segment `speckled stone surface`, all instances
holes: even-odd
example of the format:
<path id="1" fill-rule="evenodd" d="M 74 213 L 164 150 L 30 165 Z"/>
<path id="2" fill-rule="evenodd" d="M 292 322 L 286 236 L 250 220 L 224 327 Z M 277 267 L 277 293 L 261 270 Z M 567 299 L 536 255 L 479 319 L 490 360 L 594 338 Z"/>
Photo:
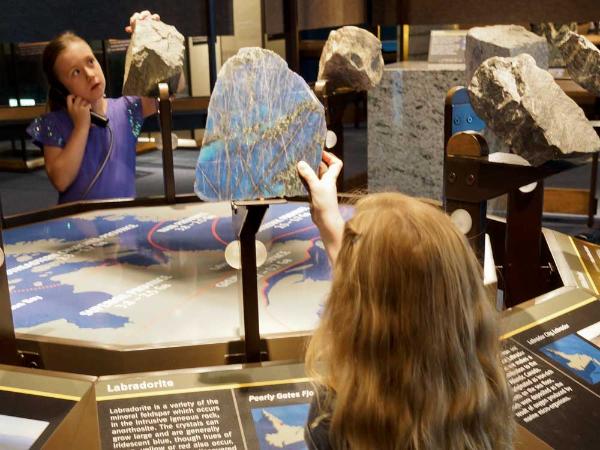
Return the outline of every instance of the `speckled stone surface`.
<path id="1" fill-rule="evenodd" d="M 539 68 L 548 69 L 548 47 L 546 39 L 518 25 L 494 25 L 483 27 L 475 27 L 470 29 L 467 34 L 465 53 L 466 70 L 465 81 L 468 84 L 478 67 L 487 59 L 494 56 L 509 57 L 516 56 L 522 53 L 530 54 L 535 60 Z"/>
<path id="2" fill-rule="evenodd" d="M 429 64 L 425 62 L 407 61 L 386 66 L 380 85 L 368 92 L 368 184 L 369 192 L 395 191 L 440 200 L 442 196 L 444 120 L 444 104 L 447 91 L 454 86 L 462 85 L 466 66 L 458 64 Z"/>
<path id="3" fill-rule="evenodd" d="M 222 66 L 209 104 L 206 128 L 196 170 L 195 193 L 205 201 L 226 200 L 249 200 L 300 195 L 306 193 L 296 169 L 297 161 L 304 160 L 316 170 L 321 159 L 321 151 L 325 141 L 326 129 L 324 109 L 310 88 L 300 76 L 288 69 L 286 62 L 274 52 L 254 47 L 243 48 Z"/>

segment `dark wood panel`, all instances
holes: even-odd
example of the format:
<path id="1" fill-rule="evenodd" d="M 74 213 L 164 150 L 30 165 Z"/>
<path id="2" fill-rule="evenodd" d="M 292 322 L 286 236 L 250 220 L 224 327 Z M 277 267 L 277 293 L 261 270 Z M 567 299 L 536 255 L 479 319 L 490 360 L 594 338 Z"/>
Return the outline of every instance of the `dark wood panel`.
<path id="1" fill-rule="evenodd" d="M 64 30 L 72 30 L 86 39 L 124 38 L 128 36 L 124 29 L 132 13 L 146 9 L 159 14 L 164 22 L 174 26 L 185 36 L 199 36 L 206 35 L 206 10 L 207 0 L 122 0 L 111 2 L 100 0 L 1 0 L 0 5 L 3 14 L 0 23 L 0 42 L 28 42 L 49 40 Z M 217 34 L 232 34 L 234 29 L 233 16 L 233 0 L 215 0 L 217 28 Z"/>
<path id="2" fill-rule="evenodd" d="M 372 0 L 373 10 L 373 20 L 375 24 L 389 25 L 398 23 L 413 24 L 494 24 L 524 22 L 532 23 L 549 21 L 558 22 L 578 21 L 582 22 L 600 19 L 600 1 L 594 0 L 464 0 L 459 4 L 442 0 L 397 0 L 395 5 L 393 1 L 385 0 Z"/>
<path id="3" fill-rule="evenodd" d="M 298 20 L 299 30 L 304 30 L 333 27 L 346 25 L 366 23 L 367 19 L 366 0 L 298 0 Z M 284 32 L 283 25 L 283 0 L 264 0 L 265 6 L 265 21 L 266 33 L 270 35 L 276 35 Z"/>

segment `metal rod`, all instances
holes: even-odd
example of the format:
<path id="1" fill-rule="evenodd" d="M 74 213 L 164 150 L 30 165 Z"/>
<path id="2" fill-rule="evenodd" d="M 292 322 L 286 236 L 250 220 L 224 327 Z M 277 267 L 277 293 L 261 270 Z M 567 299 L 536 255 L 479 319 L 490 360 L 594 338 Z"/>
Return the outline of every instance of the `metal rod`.
<path id="1" fill-rule="evenodd" d="M 164 192 L 167 203 L 171 204 L 175 202 L 174 166 L 173 161 L 173 153 L 171 133 L 172 129 L 172 112 L 169 88 L 168 83 L 159 83 L 159 114 L 162 142 L 163 179 L 164 183 Z"/>
<path id="2" fill-rule="evenodd" d="M 243 312 L 244 324 L 244 342 L 246 357 L 246 363 L 261 361 L 260 335 L 258 303 L 256 256 L 256 234 L 268 208 L 268 204 L 252 204 L 238 207 L 240 213 L 245 213 L 245 215 L 239 236 L 241 252 L 242 274 Z"/>
<path id="3" fill-rule="evenodd" d="M 207 9 L 206 13 L 207 19 L 207 40 L 208 48 L 209 70 L 210 92 L 212 93 L 217 77 L 216 47 L 216 31 L 215 0 L 207 0 Z"/>
<path id="4" fill-rule="evenodd" d="M 297 0 L 284 0 L 283 4 L 284 24 L 286 59 L 288 63 L 288 66 L 292 71 L 299 72 L 300 65 L 299 56 L 299 40 L 298 17 L 298 4 Z"/>
<path id="5" fill-rule="evenodd" d="M 0 202 L 0 295 L 0 363 L 5 364 L 17 365 L 19 361 L 16 342 L 10 297 L 6 266 L 6 260 L 3 243 L 2 234 L 2 225 L 3 221 L 2 207 Z"/>

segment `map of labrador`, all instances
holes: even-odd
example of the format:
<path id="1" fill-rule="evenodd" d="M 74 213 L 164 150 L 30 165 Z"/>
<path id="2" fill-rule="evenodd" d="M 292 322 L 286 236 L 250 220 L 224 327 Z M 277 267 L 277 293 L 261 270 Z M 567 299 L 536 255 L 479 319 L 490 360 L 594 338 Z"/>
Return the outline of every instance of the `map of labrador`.
<path id="1" fill-rule="evenodd" d="M 213 342 L 239 338 L 241 289 L 237 271 L 224 262 L 224 248 L 234 237 L 230 203 L 224 202 L 96 211 L 6 230 L 4 235 L 11 300 L 16 332 L 105 344 L 133 345 L 173 343 L 191 340 Z M 317 230 L 310 218 L 309 206 L 303 202 L 270 206 L 257 237 L 268 249 L 267 261 L 258 269 L 260 324 L 261 334 L 307 331 L 313 329 L 330 285 L 330 267 Z"/>

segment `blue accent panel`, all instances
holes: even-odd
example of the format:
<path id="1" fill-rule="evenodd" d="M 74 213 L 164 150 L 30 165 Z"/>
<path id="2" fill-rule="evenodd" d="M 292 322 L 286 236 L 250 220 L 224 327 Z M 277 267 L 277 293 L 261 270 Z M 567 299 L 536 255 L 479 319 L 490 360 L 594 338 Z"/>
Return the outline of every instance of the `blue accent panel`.
<path id="1" fill-rule="evenodd" d="M 469 98 L 467 88 L 462 88 L 455 93 L 452 99 L 452 135 L 462 131 L 482 131 L 485 127 L 485 123 L 474 111 Z"/>

